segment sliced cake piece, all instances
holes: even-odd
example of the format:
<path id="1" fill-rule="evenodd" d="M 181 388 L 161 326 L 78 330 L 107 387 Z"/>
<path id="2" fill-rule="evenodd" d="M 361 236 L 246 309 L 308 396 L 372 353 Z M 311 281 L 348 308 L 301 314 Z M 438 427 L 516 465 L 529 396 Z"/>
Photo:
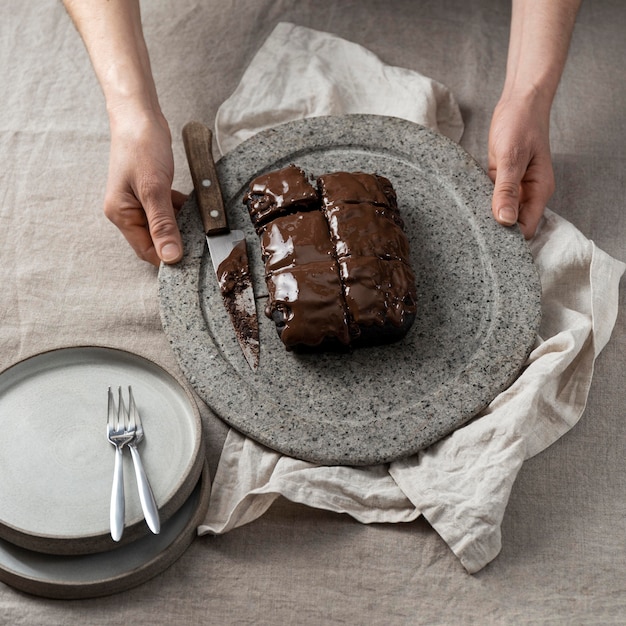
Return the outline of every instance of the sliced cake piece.
<path id="1" fill-rule="evenodd" d="M 261 176 L 252 181 L 244 198 L 244 202 L 248 208 L 251 220 L 258 233 L 265 224 L 279 216 L 300 211 L 319 208 L 319 199 L 315 189 L 308 180 L 305 173 L 298 167 L 294 165 L 290 165 L 280 170 L 277 170 Z"/>

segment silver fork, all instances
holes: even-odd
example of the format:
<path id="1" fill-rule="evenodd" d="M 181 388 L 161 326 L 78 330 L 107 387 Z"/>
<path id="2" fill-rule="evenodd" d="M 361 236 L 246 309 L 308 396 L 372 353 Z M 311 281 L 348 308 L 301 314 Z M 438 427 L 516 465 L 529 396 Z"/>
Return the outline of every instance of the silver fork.
<path id="1" fill-rule="evenodd" d="M 119 405 L 116 409 L 112 391 L 109 386 L 108 393 L 107 438 L 115 447 L 115 460 L 110 505 L 110 523 L 111 535 L 114 541 L 119 541 L 123 533 L 125 517 L 125 504 L 123 470 L 123 446 L 127 444 L 132 440 L 134 435 L 126 432 L 126 423 L 127 415 L 123 407 L 121 388 L 119 390 Z"/>
<path id="2" fill-rule="evenodd" d="M 129 393 L 129 403 L 127 432 L 133 436 L 128 445 L 130 449 L 136 475 L 141 505 L 147 525 L 154 534 L 159 534 L 160 530 L 160 523 L 158 510 L 152 490 L 143 466 L 137 446 L 144 439 L 144 433 L 142 424 L 138 410 L 137 410 L 131 386 L 129 385 L 128 389 Z"/>

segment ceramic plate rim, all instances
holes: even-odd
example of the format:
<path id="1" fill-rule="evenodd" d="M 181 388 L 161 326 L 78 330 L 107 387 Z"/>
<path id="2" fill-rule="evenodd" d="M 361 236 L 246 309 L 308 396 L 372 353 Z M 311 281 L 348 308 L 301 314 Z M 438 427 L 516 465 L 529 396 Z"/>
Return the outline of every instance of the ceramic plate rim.
<path id="1" fill-rule="evenodd" d="M 198 481 L 182 506 L 164 525 L 162 529 L 167 530 L 167 524 L 184 527 L 173 537 L 168 539 L 167 546 L 137 566 L 113 576 L 99 579 L 95 576 L 91 581 L 60 581 L 52 578 L 21 573 L 0 563 L 0 580 L 20 591 L 46 598 L 70 600 L 94 598 L 113 594 L 128 590 L 141 584 L 163 572 L 179 558 L 191 544 L 197 535 L 197 528 L 207 511 L 211 484 L 207 462 L 205 461 Z M 83 559 L 117 558 L 112 551 L 101 554 L 71 555 L 42 555 L 52 561 L 76 558 Z M 140 546 L 149 542 L 162 542 L 166 533 L 156 536 L 145 536 L 138 539 L 135 545 Z M 184 506 L 191 507 L 197 490 L 197 502 L 192 510 L 186 512 Z M 123 551 L 134 547 L 132 543 L 116 549 Z M 29 550 L 18 546 L 18 553 L 22 550 Z M 6 540 L 0 539 L 0 546 Z M 189 516 L 184 519 L 185 513 Z"/>

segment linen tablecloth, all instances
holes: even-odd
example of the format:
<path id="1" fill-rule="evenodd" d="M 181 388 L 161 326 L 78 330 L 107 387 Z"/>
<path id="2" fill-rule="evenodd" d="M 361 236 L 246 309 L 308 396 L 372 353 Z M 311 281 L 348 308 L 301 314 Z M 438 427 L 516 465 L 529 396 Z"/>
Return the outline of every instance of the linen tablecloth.
<path id="1" fill-rule="evenodd" d="M 257 520 L 221 535 L 199 537 L 169 570 L 137 588 L 112 597 L 74 602 L 35 599 L 0 583 L 0 624 L 27 626 L 207 624 L 346 624 L 447 626 L 569 624 L 590 625 L 623 624 L 626 613 L 626 485 L 623 476 L 626 442 L 624 374 L 626 367 L 625 292 L 621 289 L 619 314 L 610 340 L 594 363 L 594 374 L 582 419 L 546 451 L 525 461 L 515 477 L 502 522 L 502 549 L 497 558 L 471 577 L 423 516 L 406 523 L 362 524 L 347 516 L 278 498 Z M 79 37 L 58 0 L 0 3 L 0 102 L 0 369 L 40 351 L 74 344 L 115 346 L 151 358 L 174 374 L 181 375 L 160 321 L 156 271 L 139 260 L 101 211 L 108 170 L 109 129 L 101 92 Z M 170 125 L 176 168 L 174 187 L 188 193 L 192 188 L 180 132 L 186 122 L 197 118 L 212 126 L 219 106 L 234 93 L 256 53 L 279 22 L 292 22 L 363 45 L 388 66 L 408 68 L 448 86 L 459 104 L 465 127 L 460 143 L 485 166 L 490 117 L 503 85 L 511 3 L 500 0 L 362 0 L 358 2 L 276 0 L 152 0 L 142 2 L 142 18 L 161 105 Z M 583 1 L 565 71 L 552 109 L 551 141 L 557 186 L 549 207 L 614 258 L 626 260 L 626 129 L 623 106 L 626 101 L 626 4 L 618 0 Z M 209 460 L 214 473 L 228 429 L 200 402 Z"/>

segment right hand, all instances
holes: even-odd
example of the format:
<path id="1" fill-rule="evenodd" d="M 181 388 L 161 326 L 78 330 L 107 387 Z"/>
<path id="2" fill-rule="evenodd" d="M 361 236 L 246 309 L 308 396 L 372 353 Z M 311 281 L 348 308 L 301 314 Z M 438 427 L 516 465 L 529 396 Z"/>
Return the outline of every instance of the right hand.
<path id="1" fill-rule="evenodd" d="M 554 191 L 555 185 L 549 141 L 549 105 L 525 102 L 522 98 L 502 98 L 497 106 L 492 119 L 489 137 L 489 175 L 494 183 L 492 210 L 497 221 L 505 225 L 511 225 L 517 222 L 523 235 L 528 239 L 534 235 L 548 201 Z"/>
<path id="2" fill-rule="evenodd" d="M 151 112 L 130 112 L 117 109 L 111 116 L 111 143 L 108 179 L 103 212 L 120 230 L 139 258 L 156 265 L 161 262 L 174 263 L 180 260 L 183 254 L 182 241 L 175 217 L 185 200 L 185 195 L 171 188 L 174 174 L 174 164 L 169 127 L 162 114 Z"/>

